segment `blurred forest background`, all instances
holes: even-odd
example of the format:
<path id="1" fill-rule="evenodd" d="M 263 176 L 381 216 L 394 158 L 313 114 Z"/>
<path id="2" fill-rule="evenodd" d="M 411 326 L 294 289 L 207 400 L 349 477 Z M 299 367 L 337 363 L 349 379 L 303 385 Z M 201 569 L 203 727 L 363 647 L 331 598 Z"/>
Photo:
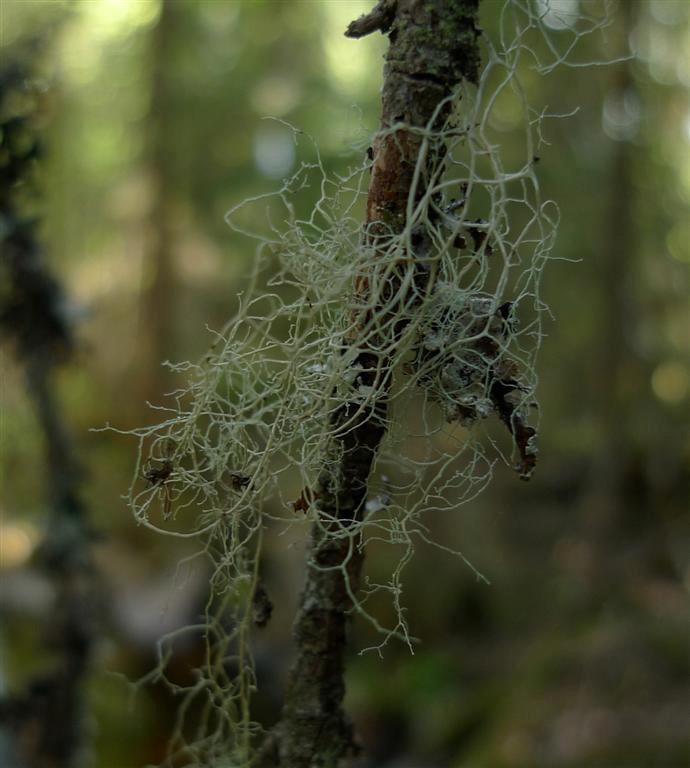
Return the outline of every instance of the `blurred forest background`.
<path id="1" fill-rule="evenodd" d="M 347 40 L 342 31 L 371 4 L 346 0 L 86 0 L 73 2 L 2 0 L 1 13 L 2 333 L 2 487 L 0 533 L 0 766 L 25 768 L 17 754 L 43 738 L 37 713 L 79 724 L 79 706 L 87 715 L 81 735 L 51 748 L 95 768 L 134 768 L 163 760 L 177 702 L 165 687 L 150 683 L 133 696 L 129 684 L 154 668 L 156 640 L 166 631 L 196 621 L 207 595 L 204 569 L 175 570 L 192 545 L 137 528 L 122 498 L 133 474 L 135 440 L 113 433 L 89 431 L 109 423 L 124 430 L 159 420 L 145 402 L 160 404 L 176 383 L 161 361 L 197 360 L 232 313 L 250 270 L 254 245 L 228 230 L 223 214 L 244 197 L 269 191 L 303 159 L 287 127 L 263 117 L 283 118 L 316 138 L 327 169 L 345 168 L 377 126 L 384 37 Z M 483 584 L 458 560 L 421 549 L 406 573 L 408 620 L 422 643 L 413 656 L 402 646 L 388 646 L 384 658 L 359 654 L 371 630 L 355 623 L 347 675 L 348 705 L 372 766 L 679 768 L 690 765 L 689 631 L 690 535 L 690 6 L 685 0 L 637 0 L 612 5 L 612 23 L 604 35 L 583 42 L 579 60 L 629 57 L 606 67 L 560 69 L 546 79 L 525 73 L 532 103 L 575 116 L 549 122 L 539 166 L 543 192 L 561 206 L 562 224 L 542 291 L 554 314 L 540 359 L 541 461 L 530 484 L 519 483 L 509 468 L 499 468 L 491 488 L 451 516 L 430 521 L 436 537 L 460 549 L 493 584 Z M 302 548 L 275 537 L 266 566 L 274 619 L 257 637 L 258 691 L 254 713 L 267 727 L 276 720 L 291 648 L 290 627 L 301 582 Z M 545 22 L 566 34 L 571 13 L 604 4 L 556 0 Z M 520 115 L 507 99 L 493 117 L 509 151 Z M 189 677 L 201 651 L 189 643 L 174 662 L 181 681 Z M 13 157 L 23 157 L 32 181 L 9 197 Z M 503 2 L 482 0 L 482 25 L 491 35 Z M 30 306 L 32 294 L 54 322 L 38 327 Z M 22 275 L 14 255 L 29 251 L 32 268 Z"/>

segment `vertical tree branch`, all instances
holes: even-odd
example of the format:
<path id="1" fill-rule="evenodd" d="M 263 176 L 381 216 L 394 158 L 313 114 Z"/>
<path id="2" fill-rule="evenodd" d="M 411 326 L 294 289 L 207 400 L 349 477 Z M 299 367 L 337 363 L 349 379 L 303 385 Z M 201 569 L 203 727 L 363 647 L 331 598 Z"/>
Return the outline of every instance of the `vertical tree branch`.
<path id="1" fill-rule="evenodd" d="M 264 752 L 264 764 L 278 764 L 287 768 L 313 768 L 346 764 L 356 749 L 350 722 L 343 711 L 346 626 L 364 557 L 348 530 L 362 517 L 370 471 L 386 429 L 387 402 L 390 383 L 390 353 L 382 353 L 375 329 L 382 325 L 380 310 L 396 289 L 395 268 L 392 286 L 374 289 L 363 275 L 354 290 L 371 309 L 362 311 L 354 326 L 369 331 L 365 334 L 350 333 L 347 343 L 357 352 L 354 362 L 358 386 L 373 387 L 379 392 L 373 405 L 364 407 L 358 402 L 344 402 L 331 416 L 332 437 L 325 456 L 318 489 L 319 520 L 313 527 L 306 579 L 294 628 L 296 657 L 288 682 L 282 718 Z M 381 128 L 374 145 L 374 157 L 367 204 L 366 241 L 382 259 L 388 259 L 385 242 L 405 229 L 408 203 L 423 137 L 414 128 L 441 127 L 448 115 L 451 96 L 463 78 L 476 83 L 480 61 L 477 24 L 478 0 L 382 0 L 370 14 L 352 23 L 345 34 L 356 38 L 378 29 L 389 32 L 390 45 L 384 69 Z M 400 330 L 393 317 L 390 326 L 394 343 Z M 413 194 L 420 198 L 424 190 L 420 185 Z M 428 157 L 430 167 L 438 158 Z"/>

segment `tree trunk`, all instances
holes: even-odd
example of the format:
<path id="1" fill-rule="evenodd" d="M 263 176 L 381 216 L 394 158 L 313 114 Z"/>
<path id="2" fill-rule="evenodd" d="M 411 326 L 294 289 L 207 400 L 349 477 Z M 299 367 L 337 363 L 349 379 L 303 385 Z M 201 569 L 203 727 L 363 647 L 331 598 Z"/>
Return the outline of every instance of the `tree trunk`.
<path id="1" fill-rule="evenodd" d="M 384 325 L 377 308 L 389 303 L 397 281 L 377 289 L 364 276 L 355 286 L 355 292 L 371 309 L 360 312 L 354 324 L 363 334 L 351 333 L 346 343 L 357 350 L 358 385 L 372 387 L 379 393 L 374 405 L 364 408 L 358 403 L 344 402 L 331 417 L 332 437 L 324 459 L 317 496 L 320 521 L 313 526 L 305 583 L 294 628 L 296 658 L 289 677 L 281 721 L 264 747 L 262 764 L 298 768 L 322 768 L 346 765 L 357 750 L 351 725 L 343 710 L 346 626 L 363 561 L 363 552 L 347 530 L 362 517 L 371 467 L 386 430 L 387 401 L 391 375 L 391 358 L 381 353 L 377 329 Z M 386 260 L 385 241 L 403 230 L 422 136 L 404 127 L 389 133 L 389 127 L 399 124 L 413 128 L 440 127 L 448 116 L 451 96 L 463 78 L 476 83 L 479 65 L 477 17 L 479 0 L 381 0 L 371 13 L 351 23 L 345 35 L 357 38 L 377 30 L 389 33 L 390 45 L 384 69 L 381 128 L 373 146 L 374 157 L 368 197 L 365 239 Z M 387 323 L 394 344 L 401 329 L 394 317 Z M 416 269 L 412 253 L 401 269 Z M 424 191 L 421 185 L 413 193 L 419 198 Z M 428 164 L 438 163 L 438 157 L 428 159 Z"/>
<path id="2" fill-rule="evenodd" d="M 649 372 L 641 370 L 639 361 L 631 349 L 630 334 L 631 318 L 635 317 L 631 283 L 637 255 L 637 241 L 634 235 L 633 203 L 635 196 L 633 177 L 634 150 L 629 140 L 617 140 L 611 147 L 605 232 L 600 255 L 602 273 L 600 304 L 602 308 L 601 337 L 596 364 L 597 382 L 607 382 L 606 387 L 598 387 L 595 394 L 596 420 L 601 430 L 582 501 L 582 519 L 587 538 L 595 549 L 594 562 L 599 573 L 593 574 L 593 587 L 609 578 L 606 574 L 614 562 L 607 552 L 620 537 L 623 516 L 630 516 L 629 504 L 625 500 L 626 476 L 634 462 L 629 435 L 628 424 L 632 415 L 629 411 L 630 380 L 647 378 Z M 622 102 L 634 86 L 633 63 L 625 58 L 611 71 L 610 92 Z M 633 3 L 621 7 L 621 24 L 613 41 L 613 48 L 623 58 L 628 50 L 628 38 L 635 26 L 637 10 Z"/>
<path id="3" fill-rule="evenodd" d="M 152 205 L 148 222 L 146 259 L 143 268 L 144 284 L 141 299 L 141 311 L 142 325 L 140 337 L 144 377 L 142 390 L 146 400 L 157 401 L 169 387 L 171 380 L 170 371 L 162 364 L 173 357 L 175 291 L 176 279 L 174 262 L 175 240 L 174 224 L 175 214 L 175 134 L 171 127 L 174 123 L 173 108 L 173 95 L 174 83 L 170 65 L 174 55 L 174 46 L 179 13 L 172 0 L 162 0 L 160 16 L 151 40 L 151 100 L 148 120 L 149 160 L 152 188 Z"/>
<path id="4" fill-rule="evenodd" d="M 61 288 L 45 266 L 35 221 L 27 215 L 16 189 L 32 189 L 34 159 L 40 154 L 40 143 L 35 134 L 33 111 L 0 122 L 0 132 L 5 134 L 6 146 L 13 148 L 4 159 L 4 183 L 0 187 L 0 218 L 5 225 L 0 242 L 3 274 L 8 278 L 0 312 L 0 332 L 14 340 L 16 355 L 25 368 L 28 393 L 44 440 L 48 515 L 45 535 L 33 563 L 47 576 L 54 588 L 52 606 L 41 618 L 40 637 L 51 667 L 30 679 L 22 692 L 0 698 L 0 760 L 3 766 L 21 765 L 25 768 L 68 768 L 75 765 L 83 745 L 84 716 L 82 690 L 91 657 L 96 596 L 95 575 L 90 552 L 90 536 L 87 514 L 79 493 L 81 475 L 53 387 L 52 373 L 72 352 L 71 330 L 62 310 L 65 303 Z M 15 59 L 8 54 L 0 71 L 0 107 L 18 95 L 31 98 L 32 70 L 21 63 L 32 51 Z M 6 750 L 2 732 L 7 725 L 11 736 L 9 755 Z M 8 110 L 0 109 L 0 115 L 11 114 Z"/>

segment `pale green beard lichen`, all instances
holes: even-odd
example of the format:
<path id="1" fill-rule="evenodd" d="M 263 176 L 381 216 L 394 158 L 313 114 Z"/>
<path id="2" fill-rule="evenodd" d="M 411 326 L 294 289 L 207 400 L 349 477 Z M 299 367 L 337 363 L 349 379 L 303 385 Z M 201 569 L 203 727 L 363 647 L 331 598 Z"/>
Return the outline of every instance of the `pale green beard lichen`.
<path id="1" fill-rule="evenodd" d="M 248 638 L 263 607 L 258 568 L 266 525 L 280 530 L 308 520 L 318 525 L 316 489 L 329 443 L 330 415 L 344 402 L 367 407 L 386 397 L 388 429 L 373 467 L 363 520 L 325 535 L 349 535 L 353 549 L 374 540 L 388 542 L 400 556 L 385 583 L 366 582 L 352 598 L 356 612 L 382 632 L 378 651 L 394 636 L 411 645 L 401 594 L 402 571 L 419 543 L 434 544 L 424 518 L 428 510 L 453 512 L 485 487 L 500 456 L 497 421 L 512 434 L 513 455 L 507 459 L 524 478 L 531 474 L 536 456 L 535 358 L 543 336 L 542 320 L 547 308 L 540 297 L 541 274 L 552 247 L 558 216 L 556 204 L 541 200 L 535 164 L 541 148 L 544 115 L 529 107 L 519 73 L 545 72 L 564 59 L 540 17 L 527 2 L 511 1 L 503 11 L 499 42 L 486 42 L 486 64 L 477 89 L 469 86 L 456 96 L 453 113 L 441 131 L 426 129 L 403 230 L 375 248 L 365 244 L 361 227 L 369 173 L 367 162 L 341 178 L 327 175 L 315 144 L 312 158 L 279 191 L 243 202 L 227 214 L 228 225 L 257 241 L 256 263 L 250 288 L 239 297 L 239 308 L 201 363 L 174 366 L 186 379 L 157 425 L 137 431 L 140 453 L 128 500 L 138 522 L 165 535 L 196 539 L 213 572 L 205 619 L 197 626 L 182 628 L 160 640 L 160 666 L 148 677 L 165 680 L 166 664 L 177 637 L 189 632 L 203 636 L 207 653 L 194 685 L 176 691 L 185 695 L 171 750 L 195 766 L 248 766 L 255 731 L 247 703 L 255 682 Z M 363 345 L 375 347 L 392 360 L 393 387 L 359 386 L 354 360 Z M 507 100 L 518 105 L 523 134 L 520 160 L 507 164 L 495 128 L 495 114 Z M 398 616 L 394 626 L 383 626 L 368 608 L 370 596 L 387 592 Z M 307 184 L 320 191 L 320 199 L 305 217 L 296 212 L 292 193 Z M 568 44 L 603 26 L 606 20 L 588 19 L 570 27 Z M 542 31 L 551 59 L 541 64 L 528 46 L 536 29 Z M 192 704 L 203 708 L 197 732 L 183 733 L 184 717 Z M 265 232 L 245 232 L 243 222 L 256 220 L 256 206 L 266 211 Z M 367 309 L 375 309 L 373 321 L 362 322 Z M 367 280 L 366 296 L 353 287 Z M 442 158 L 430 172 L 428 157 Z M 307 138 L 295 130 L 295 141 Z"/>

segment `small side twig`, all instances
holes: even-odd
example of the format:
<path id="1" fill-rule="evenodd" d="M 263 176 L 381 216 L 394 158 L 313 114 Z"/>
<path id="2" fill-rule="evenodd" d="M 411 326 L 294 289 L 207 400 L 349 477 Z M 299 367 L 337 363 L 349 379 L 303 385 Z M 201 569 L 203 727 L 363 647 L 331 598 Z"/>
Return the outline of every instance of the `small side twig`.
<path id="1" fill-rule="evenodd" d="M 345 36 L 357 39 L 365 36 L 377 31 L 384 33 L 388 31 L 395 17 L 395 13 L 397 0 L 379 0 L 376 6 L 368 14 L 364 14 L 349 24 L 345 32 Z"/>

